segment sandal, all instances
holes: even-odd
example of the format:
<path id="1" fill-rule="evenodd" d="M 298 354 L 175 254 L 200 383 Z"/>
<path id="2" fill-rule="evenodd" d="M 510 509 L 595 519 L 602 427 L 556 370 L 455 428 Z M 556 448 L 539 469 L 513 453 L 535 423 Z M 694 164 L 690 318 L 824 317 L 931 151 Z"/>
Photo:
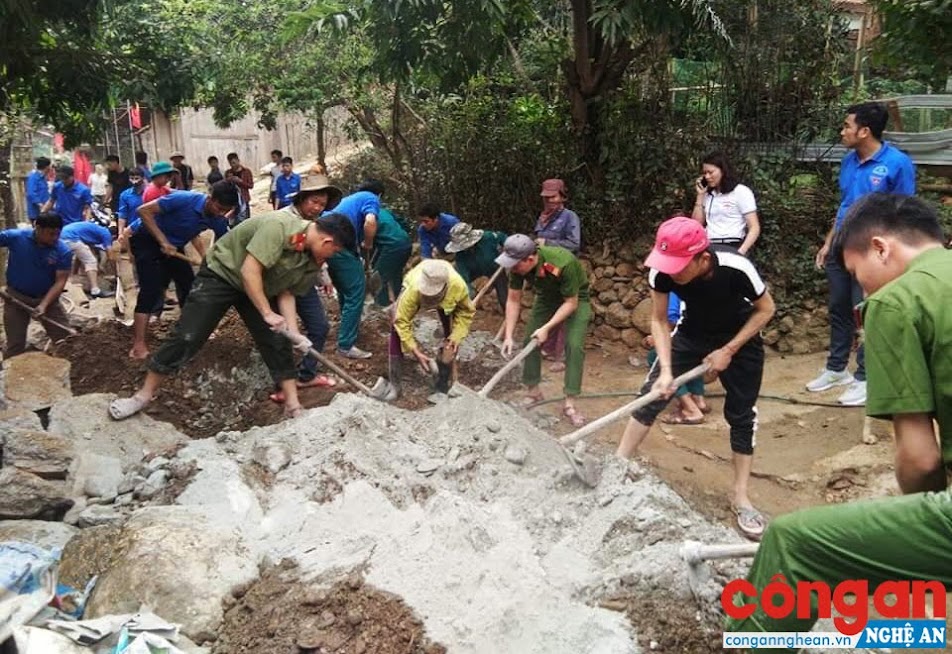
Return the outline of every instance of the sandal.
<path id="1" fill-rule="evenodd" d="M 566 367 L 565 363 L 561 361 L 556 361 L 550 365 L 549 370 L 554 373 L 561 372 L 565 371 Z"/>
<path id="2" fill-rule="evenodd" d="M 738 528 L 745 537 L 754 540 L 760 540 L 767 526 L 767 519 L 760 511 L 753 507 L 745 507 L 731 506 L 732 510 L 736 518 Z"/>
<path id="3" fill-rule="evenodd" d="M 111 418 L 118 421 L 126 419 L 136 414 L 146 407 L 152 401 L 135 396 L 127 398 L 119 398 L 110 402 L 108 411 Z"/>
<path id="4" fill-rule="evenodd" d="M 661 421 L 663 424 L 674 425 L 699 425 L 704 423 L 705 419 L 703 416 L 699 418 L 686 418 L 683 413 L 678 411 L 676 412 L 671 412 L 661 417 Z"/>
<path id="5" fill-rule="evenodd" d="M 519 400 L 512 402 L 512 405 L 518 408 L 526 409 L 537 403 L 542 401 L 545 397 L 541 394 L 535 395 L 530 394 L 525 396 Z"/>
<path id="6" fill-rule="evenodd" d="M 297 387 L 300 388 L 325 387 L 334 387 L 338 384 L 336 380 L 326 375 L 318 375 L 307 381 L 297 381 Z"/>
<path id="7" fill-rule="evenodd" d="M 562 412 L 565 417 L 569 419 L 570 423 L 576 428 L 579 428 L 585 425 L 587 421 L 586 419 L 577 408 L 571 407 L 564 407 Z"/>
<path id="8" fill-rule="evenodd" d="M 279 390 L 269 394 L 269 400 L 277 404 L 284 404 L 286 400 L 284 392 Z"/>

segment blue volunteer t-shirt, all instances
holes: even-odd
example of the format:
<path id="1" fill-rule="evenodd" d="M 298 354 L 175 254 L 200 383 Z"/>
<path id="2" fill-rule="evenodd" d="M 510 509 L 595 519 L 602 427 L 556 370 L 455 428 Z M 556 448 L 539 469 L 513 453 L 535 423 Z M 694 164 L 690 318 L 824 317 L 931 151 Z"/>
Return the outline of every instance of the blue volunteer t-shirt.
<path id="1" fill-rule="evenodd" d="M 61 235 L 62 241 L 80 241 L 90 246 L 97 247 L 105 250 L 111 247 L 113 240 L 109 229 L 93 222 L 84 221 L 82 222 L 72 223 L 63 228 Z"/>
<path id="2" fill-rule="evenodd" d="M 42 247 L 35 241 L 33 228 L 0 230 L 0 247 L 8 247 L 9 253 L 6 277 L 8 286 L 21 293 L 33 298 L 42 298 L 54 284 L 57 271 L 67 271 L 71 269 L 73 254 L 62 240 L 58 240 L 52 247 Z"/>
<path id="3" fill-rule="evenodd" d="M 842 199 L 837 212 L 835 223 L 835 230 L 840 227 L 849 208 L 864 195 L 876 192 L 914 195 L 916 191 L 915 166 L 907 155 L 887 142 L 883 142 L 882 146 L 874 155 L 864 162 L 860 162 L 858 154 L 855 150 L 848 153 L 842 161 L 839 182 Z"/>
<path id="4" fill-rule="evenodd" d="M 459 223 L 459 219 L 451 214 L 445 213 L 441 213 L 439 217 L 439 224 L 437 228 L 431 232 L 423 228 L 423 226 L 418 227 L 418 231 L 421 248 L 420 250 L 422 258 L 431 258 L 433 249 L 436 248 L 443 252 L 450 241 L 450 232 L 453 226 Z"/>
<path id="5" fill-rule="evenodd" d="M 50 192 L 45 173 L 38 170 L 33 170 L 28 177 L 26 183 L 27 211 L 28 217 L 31 221 L 36 219 L 39 214 L 39 208 L 49 200 L 50 196 Z"/>
<path id="6" fill-rule="evenodd" d="M 159 212 L 156 217 L 156 223 L 171 245 L 180 248 L 207 229 L 212 229 L 218 239 L 227 232 L 227 221 L 222 217 L 209 217 L 204 214 L 207 195 L 199 192 L 177 191 L 158 199 Z M 140 218 L 128 225 L 135 234 L 144 229 Z"/>
<path id="7" fill-rule="evenodd" d="M 92 204 L 93 199 L 89 187 L 79 182 L 74 182 L 71 187 L 66 188 L 61 180 L 54 185 L 51 195 L 54 202 L 53 209 L 62 219 L 64 226 L 70 223 L 84 220 L 83 211 L 85 207 Z"/>
<path id="8" fill-rule="evenodd" d="M 379 217 L 380 209 L 380 197 L 369 191 L 360 191 L 343 198 L 333 210 L 325 211 L 323 215 L 334 213 L 342 214 L 347 216 L 355 228 L 357 247 L 359 248 L 364 239 L 364 229 L 365 218 L 368 213 Z"/>
<path id="9" fill-rule="evenodd" d="M 127 226 L 137 219 L 136 211 L 143 202 L 143 198 L 144 186 L 138 189 L 131 187 L 127 189 L 120 194 L 117 210 L 118 217 L 127 221 Z"/>
<path id="10" fill-rule="evenodd" d="M 283 208 L 293 203 L 291 195 L 300 192 L 301 180 L 300 174 L 292 173 L 289 177 L 285 177 L 283 174 L 278 176 L 275 181 L 275 192 L 279 208 Z"/>

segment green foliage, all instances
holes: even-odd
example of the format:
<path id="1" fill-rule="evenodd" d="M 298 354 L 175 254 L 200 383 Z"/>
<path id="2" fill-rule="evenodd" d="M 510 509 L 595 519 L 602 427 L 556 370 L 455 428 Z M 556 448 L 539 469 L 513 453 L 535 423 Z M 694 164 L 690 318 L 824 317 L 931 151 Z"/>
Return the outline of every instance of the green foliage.
<path id="1" fill-rule="evenodd" d="M 952 42 L 947 36 L 952 33 L 952 0 L 869 0 L 878 14 L 882 25 L 882 32 L 873 43 L 874 55 L 878 61 L 928 83 L 935 88 L 943 88 L 952 71 Z"/>

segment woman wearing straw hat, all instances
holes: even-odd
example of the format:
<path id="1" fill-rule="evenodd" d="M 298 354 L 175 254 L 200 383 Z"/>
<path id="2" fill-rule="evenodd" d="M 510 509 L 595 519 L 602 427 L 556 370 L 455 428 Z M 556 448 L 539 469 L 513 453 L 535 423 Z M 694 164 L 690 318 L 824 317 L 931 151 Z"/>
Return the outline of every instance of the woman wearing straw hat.
<path id="1" fill-rule="evenodd" d="M 471 297 L 473 295 L 472 280 L 481 277 L 491 277 L 498 268 L 495 260 L 501 251 L 507 235 L 502 232 L 475 229 L 468 223 L 460 222 L 452 227 L 450 234 L 450 242 L 446 247 L 446 252 L 455 254 L 455 268 L 466 283 Z M 500 307 L 504 312 L 508 291 L 508 278 L 500 273 L 493 283 Z"/>

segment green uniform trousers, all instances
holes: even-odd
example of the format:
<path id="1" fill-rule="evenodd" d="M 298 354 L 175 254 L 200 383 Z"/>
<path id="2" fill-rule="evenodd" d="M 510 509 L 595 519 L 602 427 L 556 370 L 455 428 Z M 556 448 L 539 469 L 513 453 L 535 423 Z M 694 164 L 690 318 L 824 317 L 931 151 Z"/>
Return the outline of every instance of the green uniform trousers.
<path id="1" fill-rule="evenodd" d="M 584 363 L 584 341 L 592 313 L 590 302 L 586 300 L 580 300 L 576 311 L 564 321 L 566 332 L 564 394 L 571 396 L 580 395 Z M 533 332 L 551 319 L 562 303 L 552 303 L 536 298 L 527 326 L 524 345 L 528 343 Z M 541 381 L 541 372 L 542 360 L 541 351 L 537 348 L 526 358 L 523 370 L 523 383 L 529 386 L 537 386 Z"/>
<path id="2" fill-rule="evenodd" d="M 793 589 L 798 581 L 824 581 L 832 588 L 844 580 L 868 580 L 870 598 L 878 585 L 887 581 L 937 580 L 952 590 L 952 490 L 936 493 L 922 493 L 806 509 L 777 517 L 768 527 L 747 578 L 760 593 L 776 574 L 781 574 Z M 742 620 L 728 619 L 725 630 L 747 632 L 782 632 L 809 631 L 816 621 L 816 594 L 812 596 L 813 618 L 799 619 L 794 615 L 780 619 L 769 618 L 760 607 L 751 617 Z M 738 593 L 734 604 L 745 604 L 754 601 Z M 782 649 L 762 651 L 795 651 Z"/>
<path id="3" fill-rule="evenodd" d="M 374 260 L 373 269 L 379 273 L 383 283 L 375 298 L 375 304 L 381 307 L 385 307 L 391 304 L 391 292 L 394 302 L 401 292 L 405 266 L 411 255 L 412 245 L 409 241 L 405 245 L 387 246 L 380 248 Z"/>
<path id="4" fill-rule="evenodd" d="M 332 282 L 337 291 L 340 310 L 340 319 L 337 338 L 338 347 L 343 350 L 348 350 L 357 342 L 359 325 L 361 320 L 366 290 L 366 283 L 363 265 L 355 253 L 345 250 L 334 255 L 327 260 L 328 272 Z"/>

